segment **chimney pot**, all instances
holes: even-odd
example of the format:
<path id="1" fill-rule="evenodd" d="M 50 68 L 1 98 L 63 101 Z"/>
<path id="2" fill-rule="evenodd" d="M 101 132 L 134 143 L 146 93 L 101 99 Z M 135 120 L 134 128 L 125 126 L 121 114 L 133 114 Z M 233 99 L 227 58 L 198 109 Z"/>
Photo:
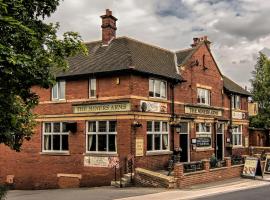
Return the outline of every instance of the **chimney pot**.
<path id="1" fill-rule="evenodd" d="M 191 47 L 196 47 L 199 43 L 204 41 L 204 43 L 205 41 L 209 48 L 211 43 L 210 41 L 209 41 L 207 36 L 203 36 L 201 37 L 197 37 L 193 38 L 193 44 L 191 44 Z"/>

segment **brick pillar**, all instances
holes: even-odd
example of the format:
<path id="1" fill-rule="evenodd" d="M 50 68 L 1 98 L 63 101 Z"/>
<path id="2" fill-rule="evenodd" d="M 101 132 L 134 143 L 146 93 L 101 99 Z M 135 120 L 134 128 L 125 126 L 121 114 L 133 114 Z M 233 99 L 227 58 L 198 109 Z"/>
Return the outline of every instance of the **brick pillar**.
<path id="1" fill-rule="evenodd" d="M 183 164 L 179 163 L 176 163 L 174 166 L 174 176 L 176 183 L 176 187 L 179 188 L 181 187 L 181 182 L 182 178 L 184 175 L 184 168 Z"/>
<path id="2" fill-rule="evenodd" d="M 203 165 L 203 169 L 206 171 L 209 171 L 210 169 L 210 161 L 207 159 L 203 159 L 205 160 L 202 160 Z"/>
<path id="3" fill-rule="evenodd" d="M 226 162 L 226 167 L 231 167 L 231 157 L 224 157 L 224 159 Z"/>

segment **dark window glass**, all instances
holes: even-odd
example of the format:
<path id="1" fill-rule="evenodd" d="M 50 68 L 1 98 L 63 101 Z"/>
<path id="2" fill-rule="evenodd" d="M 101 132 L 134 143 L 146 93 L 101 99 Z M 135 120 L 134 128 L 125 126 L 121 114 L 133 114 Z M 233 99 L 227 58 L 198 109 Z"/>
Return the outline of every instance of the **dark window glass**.
<path id="1" fill-rule="evenodd" d="M 116 151 L 116 135 L 109 135 L 109 151 L 114 152 Z"/>
<path id="2" fill-rule="evenodd" d="M 148 134 L 147 137 L 147 150 L 149 151 L 153 150 L 152 136 L 152 134 Z"/>
<path id="3" fill-rule="evenodd" d="M 148 132 L 152 132 L 152 121 L 147 121 L 147 130 Z"/>
<path id="4" fill-rule="evenodd" d="M 51 127 L 51 123 L 45 123 L 45 133 L 51 133 L 51 129 L 52 131 Z"/>
<path id="5" fill-rule="evenodd" d="M 62 150 L 66 151 L 69 150 L 69 146 L 68 135 L 62 135 Z"/>
<path id="6" fill-rule="evenodd" d="M 92 121 L 88 123 L 88 132 L 96 132 L 96 121 Z"/>
<path id="7" fill-rule="evenodd" d="M 53 123 L 53 132 L 55 133 L 59 133 L 60 131 L 60 123 Z"/>
<path id="8" fill-rule="evenodd" d="M 154 124 L 154 131 L 156 132 L 160 132 L 160 122 L 159 121 L 155 121 Z"/>
<path id="9" fill-rule="evenodd" d="M 159 134 L 155 134 L 154 137 L 154 141 L 155 145 L 154 146 L 154 150 L 160 150 L 161 148 L 160 143 L 161 139 L 161 135 Z"/>
<path id="10" fill-rule="evenodd" d="M 53 135 L 53 150 L 60 150 L 60 135 Z"/>
<path id="11" fill-rule="evenodd" d="M 44 150 L 51 150 L 51 135 L 44 135 Z"/>
<path id="12" fill-rule="evenodd" d="M 63 133 L 68 132 L 67 128 L 67 124 L 68 123 L 64 122 L 62 124 L 62 131 Z"/>
<path id="13" fill-rule="evenodd" d="M 96 151 L 96 135 L 88 135 L 88 151 Z"/>
<path id="14" fill-rule="evenodd" d="M 98 135 L 98 151 L 106 151 L 107 150 L 106 148 L 107 138 L 106 140 L 107 136 L 108 135 Z"/>
<path id="15" fill-rule="evenodd" d="M 149 82 L 149 96 L 152 97 L 154 96 L 154 80 L 150 79 Z"/>
<path id="16" fill-rule="evenodd" d="M 116 132 L 116 121 L 109 121 L 109 132 Z"/>
<path id="17" fill-rule="evenodd" d="M 97 131 L 102 132 L 106 132 L 106 126 L 107 122 L 105 121 L 99 121 L 99 130 Z"/>

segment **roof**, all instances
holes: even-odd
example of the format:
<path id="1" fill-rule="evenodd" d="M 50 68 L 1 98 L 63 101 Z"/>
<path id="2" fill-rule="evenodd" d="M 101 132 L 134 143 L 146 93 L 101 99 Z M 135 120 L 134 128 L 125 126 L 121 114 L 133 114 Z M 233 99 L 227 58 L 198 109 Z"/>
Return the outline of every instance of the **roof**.
<path id="1" fill-rule="evenodd" d="M 156 75 L 171 79 L 182 80 L 181 76 L 177 73 L 177 67 L 175 61 L 175 53 L 168 50 L 157 47 L 144 43 L 138 41 L 130 38 L 124 37 L 119 37 L 112 40 L 109 45 L 102 45 L 102 41 L 98 41 L 86 43 L 89 53 L 87 56 L 80 54 L 74 57 L 68 59 L 69 67 L 68 71 L 57 73 L 56 77 L 60 78 L 81 75 L 94 74 L 108 72 L 113 72 L 127 70 L 131 70 L 152 75 Z"/>
<path id="2" fill-rule="evenodd" d="M 243 95 L 250 96 L 251 96 L 251 93 L 247 91 L 240 86 L 236 83 L 227 77 L 223 75 L 224 87 L 226 89 L 231 92 Z"/>
<path id="3" fill-rule="evenodd" d="M 190 49 L 181 50 L 176 52 L 177 60 L 177 62 L 178 66 L 183 64 L 186 63 L 187 60 L 191 57 L 194 52 L 195 52 L 196 48 L 188 48 Z"/>

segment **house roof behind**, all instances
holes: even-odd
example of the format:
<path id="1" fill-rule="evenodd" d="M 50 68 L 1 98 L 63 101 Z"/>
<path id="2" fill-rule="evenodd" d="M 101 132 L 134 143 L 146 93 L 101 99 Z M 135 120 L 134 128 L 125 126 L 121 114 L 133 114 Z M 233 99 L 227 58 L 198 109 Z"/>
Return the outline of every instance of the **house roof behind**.
<path id="1" fill-rule="evenodd" d="M 111 72 L 126 70 L 132 70 L 152 75 L 156 75 L 172 79 L 182 80 L 181 76 L 178 74 L 176 65 L 175 60 L 175 53 L 165 49 L 160 48 L 147 44 L 140 42 L 136 40 L 125 37 L 118 37 L 120 38 L 113 39 L 110 44 L 106 46 L 102 45 L 102 41 L 98 41 L 94 42 L 86 43 L 89 53 L 90 54 L 86 56 L 81 54 L 74 57 L 68 59 L 69 65 L 70 66 L 68 70 L 64 72 L 60 72 L 55 75 L 59 78 L 80 75 L 94 74 L 98 73 Z"/>
<path id="2" fill-rule="evenodd" d="M 184 64 L 191 56 L 196 49 L 197 48 L 188 48 L 190 49 L 181 50 L 176 52 L 177 60 L 177 62 L 178 66 Z"/>
<path id="3" fill-rule="evenodd" d="M 243 95 L 250 96 L 251 94 L 251 93 L 247 91 L 240 86 L 236 83 L 227 77 L 223 75 L 224 87 L 226 89 L 231 92 Z"/>

